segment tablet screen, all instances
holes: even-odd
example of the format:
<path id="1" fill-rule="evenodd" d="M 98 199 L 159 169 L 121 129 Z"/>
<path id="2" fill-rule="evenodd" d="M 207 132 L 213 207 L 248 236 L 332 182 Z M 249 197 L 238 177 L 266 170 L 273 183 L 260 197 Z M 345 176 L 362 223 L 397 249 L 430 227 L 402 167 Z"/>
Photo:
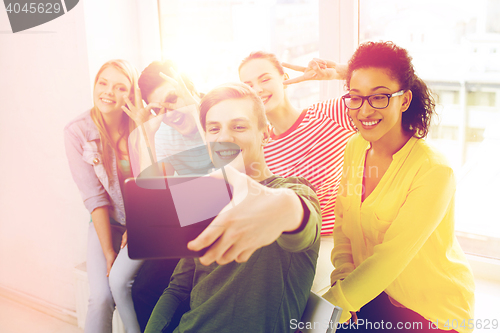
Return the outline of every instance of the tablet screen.
<path id="1" fill-rule="evenodd" d="M 156 177 L 140 180 L 142 186 L 138 186 L 134 178 L 126 179 L 124 189 L 124 199 L 127 223 L 128 245 L 129 256 L 133 259 L 172 258 L 190 257 L 203 255 L 204 251 L 195 252 L 187 249 L 187 243 L 196 238 L 231 200 L 231 187 L 222 179 L 217 179 L 209 176 L 197 177 L 190 176 L 188 177 Z"/>

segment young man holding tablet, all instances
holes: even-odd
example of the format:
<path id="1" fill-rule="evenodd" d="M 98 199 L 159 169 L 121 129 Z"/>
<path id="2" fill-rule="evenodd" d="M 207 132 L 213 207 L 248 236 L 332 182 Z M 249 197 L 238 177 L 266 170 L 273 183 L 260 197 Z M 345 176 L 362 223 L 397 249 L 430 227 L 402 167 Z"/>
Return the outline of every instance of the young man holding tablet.
<path id="1" fill-rule="evenodd" d="M 224 167 L 225 177 L 233 187 L 233 202 L 217 216 L 206 230 L 187 245 L 191 250 L 210 249 L 200 258 L 183 258 L 177 265 L 169 285 L 157 304 L 145 332 L 161 332 L 169 326 L 172 317 L 181 302 L 190 297 L 191 310 L 184 314 L 174 332 L 291 332 L 290 321 L 300 319 L 305 308 L 314 276 L 318 252 L 321 221 L 320 207 L 316 195 L 306 180 L 298 177 L 283 178 L 271 173 L 265 162 L 263 148 L 269 136 L 263 105 L 259 97 L 246 85 L 235 83 L 215 88 L 203 98 L 200 107 L 200 118 L 207 143 L 212 144 L 212 159 L 215 165 L 218 158 L 240 154 L 229 166 Z M 239 145 L 240 151 L 234 152 L 234 146 L 226 143 Z M 235 170 L 245 170 L 246 175 Z"/>

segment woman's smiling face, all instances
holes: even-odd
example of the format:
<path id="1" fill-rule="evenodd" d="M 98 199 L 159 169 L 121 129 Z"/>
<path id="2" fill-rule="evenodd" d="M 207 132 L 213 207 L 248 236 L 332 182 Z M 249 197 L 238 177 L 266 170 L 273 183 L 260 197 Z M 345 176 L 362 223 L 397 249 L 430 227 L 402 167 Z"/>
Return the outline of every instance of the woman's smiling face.
<path id="1" fill-rule="evenodd" d="M 116 68 L 112 66 L 109 66 L 102 71 L 99 76 L 94 87 L 93 97 L 95 105 L 99 111 L 103 113 L 122 112 L 121 106 L 125 105 L 125 97 L 130 96 L 131 84 L 126 75 Z"/>
<path id="2" fill-rule="evenodd" d="M 407 110 L 411 100 L 411 91 L 405 91 L 403 95 L 391 97 L 388 106 L 382 109 L 373 108 L 366 99 L 358 110 L 349 110 L 349 113 L 360 133 L 366 141 L 376 142 L 382 139 L 390 139 L 403 133 L 402 122 L 402 113 Z M 399 82 L 390 76 L 390 72 L 386 69 L 382 68 L 361 68 L 353 71 L 350 82 L 349 95 L 366 96 L 377 94 L 392 94 L 401 90 Z"/>
<path id="3" fill-rule="evenodd" d="M 258 58 L 250 60 L 241 67 L 239 73 L 240 81 L 250 86 L 257 94 L 263 102 L 267 113 L 279 106 L 284 100 L 285 92 L 283 84 L 284 76 L 278 70 L 273 63 L 266 59 Z"/>

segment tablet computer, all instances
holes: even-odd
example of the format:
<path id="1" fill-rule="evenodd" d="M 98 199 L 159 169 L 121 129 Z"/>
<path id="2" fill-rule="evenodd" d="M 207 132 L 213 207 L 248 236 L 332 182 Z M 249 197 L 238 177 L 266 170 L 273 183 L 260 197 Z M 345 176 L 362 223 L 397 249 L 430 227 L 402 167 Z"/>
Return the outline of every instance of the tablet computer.
<path id="1" fill-rule="evenodd" d="M 206 176 L 166 176 L 168 177 L 130 178 L 125 181 L 123 189 L 128 240 L 128 251 L 130 259 L 177 258 L 202 256 L 206 251 L 206 249 L 196 252 L 187 249 L 187 243 L 196 238 L 231 200 L 231 187 L 224 180 Z"/>

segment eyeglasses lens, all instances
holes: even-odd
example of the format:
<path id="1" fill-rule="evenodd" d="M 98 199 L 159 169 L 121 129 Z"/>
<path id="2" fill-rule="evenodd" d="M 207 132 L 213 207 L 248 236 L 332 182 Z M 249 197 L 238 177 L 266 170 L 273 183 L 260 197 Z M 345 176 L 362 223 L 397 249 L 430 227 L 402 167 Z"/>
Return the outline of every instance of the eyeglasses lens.
<path id="1" fill-rule="evenodd" d="M 386 96 L 388 95 L 372 95 L 374 96 L 370 96 L 368 100 L 370 105 L 375 108 L 384 108 L 388 106 L 389 98 Z"/>
<path id="2" fill-rule="evenodd" d="M 383 94 L 379 95 L 373 95 L 368 97 L 352 96 L 348 96 L 344 97 L 345 105 L 346 103 L 347 108 L 352 109 L 359 109 L 362 105 L 365 99 L 367 99 L 369 103 L 373 108 L 377 108 L 381 109 L 387 107 L 389 102 L 389 99 L 387 95 L 381 95 Z"/>

